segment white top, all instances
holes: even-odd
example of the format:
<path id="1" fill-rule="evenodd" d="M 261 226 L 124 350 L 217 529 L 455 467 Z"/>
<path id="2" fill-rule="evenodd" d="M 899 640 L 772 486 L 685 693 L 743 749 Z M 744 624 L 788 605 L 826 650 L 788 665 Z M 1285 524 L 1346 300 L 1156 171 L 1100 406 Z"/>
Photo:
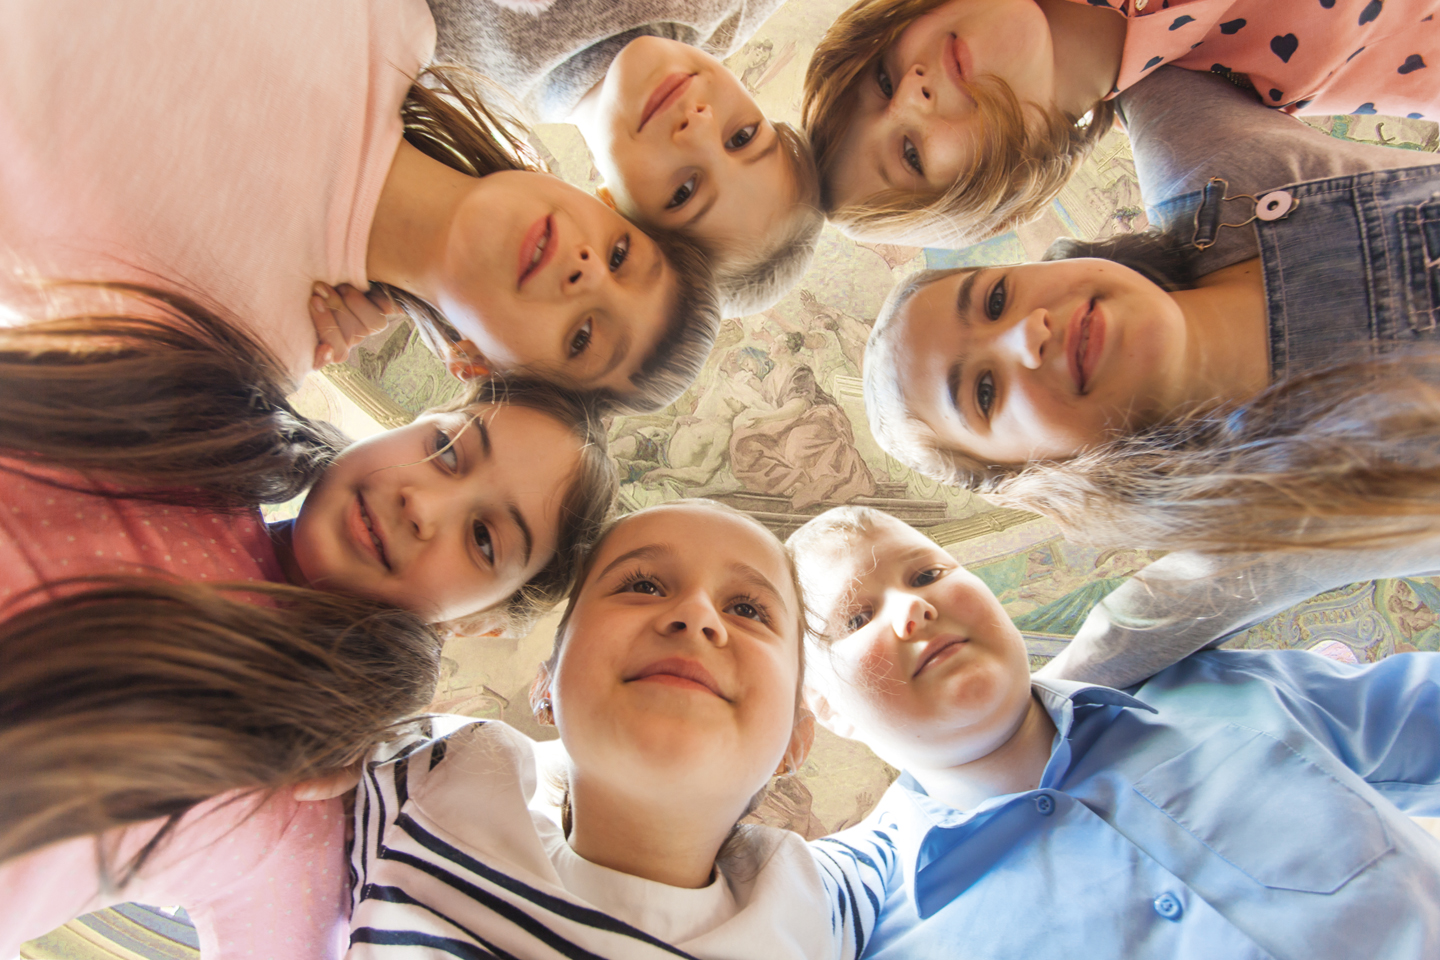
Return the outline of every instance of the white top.
<path id="1" fill-rule="evenodd" d="M 423 0 L 128 0 L 0 0 L 0 257 L 45 278 L 147 281 L 201 295 L 258 336 L 298 381 L 310 368 L 316 343 L 308 308 L 310 286 L 316 280 L 367 287 L 366 253 L 373 214 L 402 133 L 399 113 L 413 76 L 430 60 L 435 25 Z M 0 270 L 0 294 L 17 297 L 5 273 Z"/>
<path id="2" fill-rule="evenodd" d="M 811 850 L 797 834 L 769 827 L 750 828 L 755 859 L 718 871 L 715 881 L 703 890 L 682 889 L 626 875 L 584 861 L 570 849 L 544 798 L 536 798 L 535 742 L 503 723 L 442 716 L 426 722 L 429 728 L 380 748 L 368 764 L 356 801 L 356 841 L 350 856 L 356 880 L 349 958 L 511 956 L 535 960 L 583 956 L 717 960 L 854 960 L 873 926 L 880 881 L 874 860 L 833 845 Z"/>

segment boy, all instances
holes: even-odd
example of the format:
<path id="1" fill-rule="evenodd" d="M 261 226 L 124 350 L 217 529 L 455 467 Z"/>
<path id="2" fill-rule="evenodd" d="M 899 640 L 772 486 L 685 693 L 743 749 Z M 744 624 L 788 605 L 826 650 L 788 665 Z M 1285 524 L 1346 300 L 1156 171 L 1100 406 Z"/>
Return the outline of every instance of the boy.
<path id="1" fill-rule="evenodd" d="M 429 0 L 438 30 L 437 59 L 468 65 L 506 88 L 541 122 L 572 121 L 581 127 L 614 207 L 644 228 L 680 232 L 710 249 L 727 317 L 755 313 L 773 304 L 798 281 L 810 261 L 824 218 L 819 209 L 818 179 L 808 141 L 789 124 L 769 122 L 739 79 L 718 60 L 737 51 L 779 5 L 779 0 L 672 0 L 661 2 L 574 0 L 528 3 L 521 0 Z"/>
<path id="2" fill-rule="evenodd" d="M 1393 657 L 1367 668 L 1346 667 L 1305 652 L 1210 651 L 1193 655 L 1129 691 L 1059 680 L 1032 680 L 1022 639 L 990 590 L 937 545 L 898 520 L 869 509 L 844 507 L 820 515 L 789 540 L 815 618 L 817 651 L 807 674 L 807 697 L 821 724 L 864 743 L 905 771 L 867 820 L 836 839 L 887 843 L 894 853 L 881 916 L 865 955 L 879 957 L 975 956 L 1276 957 L 1433 957 L 1440 946 L 1440 847 L 1404 815 L 1432 815 L 1439 808 L 1440 658 L 1425 654 Z"/>

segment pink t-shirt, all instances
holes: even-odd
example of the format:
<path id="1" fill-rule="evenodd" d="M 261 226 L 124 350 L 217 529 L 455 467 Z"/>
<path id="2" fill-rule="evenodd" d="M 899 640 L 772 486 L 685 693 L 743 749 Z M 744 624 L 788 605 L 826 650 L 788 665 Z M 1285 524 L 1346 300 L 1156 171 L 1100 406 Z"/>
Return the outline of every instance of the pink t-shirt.
<path id="1" fill-rule="evenodd" d="M 1116 91 L 1124 90 L 1166 62 L 1197 71 L 1246 75 L 1264 104 L 1298 114 L 1364 114 L 1440 118 L 1440 0 L 1118 0 L 1073 0 L 1084 4 L 1110 6 L 1130 19 Z"/>
<path id="2" fill-rule="evenodd" d="M 17 956 L 21 942 L 40 936 L 80 914 L 122 901 L 183 905 L 196 924 L 205 960 L 241 957 L 330 960 L 343 954 L 349 891 L 344 842 L 345 819 L 340 802 L 298 803 L 285 793 L 256 808 L 253 799 L 227 805 L 213 800 L 192 811 L 137 881 L 121 890 L 100 890 L 94 838 L 80 838 L 55 844 L 0 866 L 0 958 Z M 240 516 L 69 491 L 0 468 L 0 603 L 48 581 L 89 574 L 130 574 L 163 571 L 189 580 L 282 581 L 282 572 L 258 511 Z M 106 835 L 122 848 L 112 862 L 123 863 L 160 825 L 159 821 Z M 74 480 L 75 474 L 40 470 L 0 457 L 0 466 Z"/>
<path id="3" fill-rule="evenodd" d="M 425 0 L 127 0 L 0 0 L 0 273 L 0 296 L 27 306 L 7 267 L 12 263 L 45 278 L 127 280 L 177 286 L 236 318 L 268 347 L 297 381 L 310 369 L 316 343 L 307 303 L 314 280 L 367 287 L 366 253 L 375 207 L 403 132 L 399 112 L 411 80 L 432 56 L 436 31 Z"/>

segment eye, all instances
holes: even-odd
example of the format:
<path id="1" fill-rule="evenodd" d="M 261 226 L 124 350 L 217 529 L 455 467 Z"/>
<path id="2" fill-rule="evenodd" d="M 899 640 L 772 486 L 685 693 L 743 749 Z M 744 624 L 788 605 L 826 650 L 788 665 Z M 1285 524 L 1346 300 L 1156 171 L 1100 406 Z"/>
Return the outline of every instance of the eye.
<path id="1" fill-rule="evenodd" d="M 593 337 L 591 320 L 587 319 L 575 333 L 572 338 L 569 345 L 569 357 L 573 359 L 583 353 L 589 346 Z"/>
<path id="2" fill-rule="evenodd" d="M 909 139 L 906 138 L 902 140 L 902 147 L 901 151 L 903 160 L 917 175 L 924 176 L 924 169 L 917 149 Z"/>
<path id="3" fill-rule="evenodd" d="M 887 100 L 892 98 L 894 93 L 892 83 L 883 62 L 877 61 L 875 78 L 877 86 L 882 96 Z"/>
<path id="4" fill-rule="evenodd" d="M 434 457 L 444 465 L 446 469 L 453 471 L 458 468 L 458 453 L 449 435 L 443 430 L 436 429 L 434 440 L 435 452 Z"/>
<path id="5" fill-rule="evenodd" d="M 490 562 L 494 563 L 494 542 L 489 528 L 482 522 L 474 522 L 473 535 L 476 543 L 482 555 Z"/>
<path id="6" fill-rule="evenodd" d="M 628 258 L 631 240 L 628 234 L 618 241 L 612 249 L 609 260 L 609 269 L 613 272 L 618 271 Z"/>
<path id="7" fill-rule="evenodd" d="M 848 635 L 858 631 L 870 622 L 873 616 L 872 612 L 868 610 L 863 610 L 853 614 L 846 619 L 844 624 L 845 634 Z"/>
<path id="8" fill-rule="evenodd" d="M 769 614 L 763 606 L 753 601 L 747 600 L 737 600 L 728 607 L 727 611 L 743 618 L 754 620 L 767 625 L 770 621 Z"/>
<path id="9" fill-rule="evenodd" d="M 996 391 L 992 373 L 986 372 L 977 378 L 975 402 L 981 413 L 988 418 L 995 400 Z"/>
<path id="10" fill-rule="evenodd" d="M 946 572 L 945 568 L 941 567 L 936 567 L 921 571 L 914 576 L 911 581 L 911 587 L 920 587 L 928 585 L 943 577 Z"/>
<path id="11" fill-rule="evenodd" d="M 694 194 L 697 183 L 697 177 L 692 176 L 680 186 L 676 190 L 666 205 L 665 209 L 675 209 L 684 205 Z"/>
<path id="12" fill-rule="evenodd" d="M 984 308 L 986 316 L 992 320 L 997 320 L 1003 313 L 1007 300 L 1006 279 L 1002 277 L 992 286 L 985 300 Z"/>
<path id="13" fill-rule="evenodd" d="M 659 584 L 645 575 L 636 573 L 631 575 L 624 580 L 617 591 L 621 593 L 635 593 L 650 596 L 658 596 L 662 594 L 662 589 Z"/>
<path id="14" fill-rule="evenodd" d="M 725 143 L 726 150 L 736 150 L 741 148 L 748 144 L 755 136 L 758 130 L 758 124 L 751 124 L 736 131 Z"/>

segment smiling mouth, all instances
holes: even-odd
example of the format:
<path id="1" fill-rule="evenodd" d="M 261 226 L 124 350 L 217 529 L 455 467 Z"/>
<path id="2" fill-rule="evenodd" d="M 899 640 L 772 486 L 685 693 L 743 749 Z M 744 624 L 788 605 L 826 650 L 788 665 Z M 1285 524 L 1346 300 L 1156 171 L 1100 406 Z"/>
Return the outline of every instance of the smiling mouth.
<path id="1" fill-rule="evenodd" d="M 523 286 L 529 278 L 540 271 L 549 261 L 553 255 L 555 226 L 553 217 L 548 215 L 535 223 L 527 232 L 520 247 L 518 286 Z"/>
<path id="2" fill-rule="evenodd" d="M 1068 364 L 1079 395 L 1085 395 L 1090 387 L 1100 350 L 1103 344 L 1104 330 L 1103 316 L 1097 313 L 1098 298 L 1091 298 L 1082 308 L 1085 312 L 1081 315 L 1072 318 L 1070 326 L 1066 332 Z"/>
<path id="3" fill-rule="evenodd" d="M 932 640 L 927 646 L 922 655 L 920 662 L 912 675 L 912 680 L 926 670 L 931 665 L 967 643 L 968 639 L 961 637 L 951 636 Z"/>
<path id="4" fill-rule="evenodd" d="M 651 118 L 678 99 L 693 79 L 696 74 L 682 73 L 674 73 L 665 78 L 652 93 L 643 110 L 637 132 L 642 131 Z"/>
<path id="5" fill-rule="evenodd" d="M 357 502 L 359 506 L 359 515 L 371 543 L 374 547 L 379 560 L 385 566 L 387 570 L 391 569 L 384 543 L 375 531 L 373 519 L 369 513 L 362 494 L 357 494 Z"/>
<path id="6" fill-rule="evenodd" d="M 672 656 L 650 664 L 632 676 L 625 678 L 625 683 L 640 682 L 656 683 L 711 694 L 728 702 L 732 702 L 721 691 L 717 682 L 709 672 L 697 662 Z"/>
<path id="7" fill-rule="evenodd" d="M 946 73 L 958 91 L 973 105 L 974 101 L 967 86 L 973 75 L 974 68 L 969 49 L 965 42 L 955 34 L 950 34 L 942 49 L 942 63 Z"/>

